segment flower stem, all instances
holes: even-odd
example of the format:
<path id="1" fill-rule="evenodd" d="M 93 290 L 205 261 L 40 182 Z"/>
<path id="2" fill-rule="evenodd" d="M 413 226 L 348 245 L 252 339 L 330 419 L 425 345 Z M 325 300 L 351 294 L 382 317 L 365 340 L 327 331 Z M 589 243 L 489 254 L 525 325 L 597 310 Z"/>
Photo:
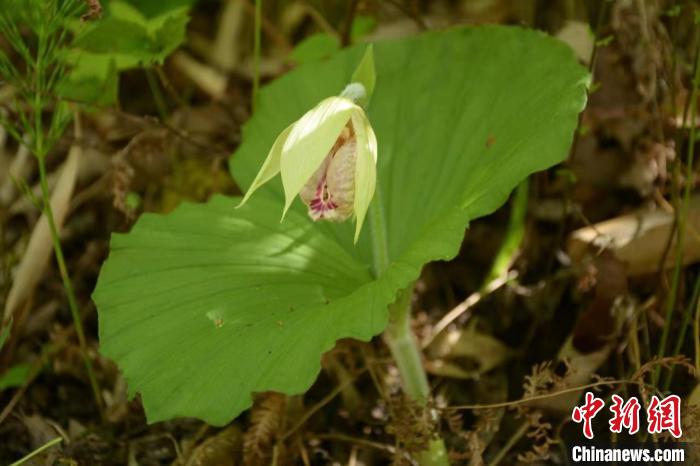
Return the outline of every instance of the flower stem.
<path id="1" fill-rule="evenodd" d="M 390 349 L 402 379 L 404 392 L 421 406 L 426 408 L 430 393 L 430 389 L 425 371 L 423 367 L 421 355 L 417 341 L 411 330 L 411 302 L 413 289 L 413 285 L 399 293 L 397 300 L 390 306 L 389 311 L 390 324 L 384 334 L 385 340 Z M 436 437 L 430 444 L 427 450 L 419 455 L 418 462 L 421 466 L 439 466 L 448 465 L 446 449 L 442 438 Z"/>
<path id="2" fill-rule="evenodd" d="M 430 389 L 425 371 L 423 367 L 419 345 L 411 330 L 411 300 L 413 292 L 413 283 L 407 288 L 399 293 L 395 302 L 389 306 L 389 325 L 383 335 L 397 365 L 403 384 L 404 392 L 422 406 L 426 407 L 430 394 Z M 374 199 L 369 211 L 369 219 L 372 238 L 372 247 L 374 262 L 374 273 L 376 278 L 384 274 L 389 266 L 389 254 L 386 225 L 383 208 L 380 184 L 377 183 Z M 442 438 L 437 437 L 431 441 L 427 450 L 419 455 L 418 462 L 421 466 L 448 466 L 447 452 Z"/>
<path id="3" fill-rule="evenodd" d="M 423 369 L 422 362 L 415 337 L 412 333 L 410 325 L 410 319 L 412 287 L 401 292 L 395 303 L 390 306 L 390 323 L 385 333 L 385 337 L 402 377 L 404 391 L 412 398 L 421 404 L 425 404 L 428 399 L 430 390 L 426 374 Z"/>

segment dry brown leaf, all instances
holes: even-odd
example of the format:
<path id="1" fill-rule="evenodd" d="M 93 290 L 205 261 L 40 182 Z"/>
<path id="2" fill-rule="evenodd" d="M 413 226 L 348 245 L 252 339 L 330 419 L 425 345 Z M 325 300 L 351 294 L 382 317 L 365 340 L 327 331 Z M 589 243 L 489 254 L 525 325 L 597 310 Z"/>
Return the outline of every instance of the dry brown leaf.
<path id="1" fill-rule="evenodd" d="M 283 427 L 287 396 L 274 392 L 264 392 L 256 395 L 256 399 L 250 413 L 250 427 L 244 435 L 244 442 L 243 463 L 248 466 L 260 466 L 268 464 L 273 455 L 273 450 Z"/>
<path id="2" fill-rule="evenodd" d="M 574 261 L 579 261 L 592 247 L 597 250 L 606 249 L 613 251 L 618 259 L 627 265 L 627 273 L 632 276 L 656 272 L 667 245 L 669 237 L 673 230 L 674 214 L 659 210 L 646 210 L 615 218 L 576 230 L 569 237 L 568 252 Z M 700 194 L 691 198 L 686 225 L 683 264 L 687 265 L 700 261 Z M 675 253 L 666 256 L 665 267 L 673 267 L 675 259 Z M 675 239 L 672 243 L 670 251 L 675 251 Z"/>
<path id="3" fill-rule="evenodd" d="M 588 64 L 591 58 L 594 46 L 594 37 L 592 32 L 588 23 L 577 21 L 567 21 L 565 25 L 555 34 L 557 38 L 568 45 L 575 52 L 577 57 L 584 63 Z"/>
<path id="4" fill-rule="evenodd" d="M 481 375 L 490 371 L 505 362 L 512 354 L 512 350 L 505 345 L 499 340 L 490 335 L 477 330 L 476 321 L 472 321 L 466 329 L 445 332 L 434 344 L 431 352 L 432 360 L 426 363 L 426 368 L 430 373 L 444 377 L 467 379 L 477 378 Z"/>
<path id="5" fill-rule="evenodd" d="M 195 448 L 184 466 L 235 466 L 240 464 L 242 453 L 243 436 L 241 430 L 238 426 L 231 425 L 203 442 Z"/>

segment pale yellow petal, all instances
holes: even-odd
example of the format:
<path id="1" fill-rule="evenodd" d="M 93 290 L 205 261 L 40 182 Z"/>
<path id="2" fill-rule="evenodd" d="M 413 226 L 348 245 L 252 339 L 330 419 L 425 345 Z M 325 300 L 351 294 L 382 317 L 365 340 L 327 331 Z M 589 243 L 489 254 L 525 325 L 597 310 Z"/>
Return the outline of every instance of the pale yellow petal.
<path id="1" fill-rule="evenodd" d="M 280 164 L 282 180 L 285 193 L 285 214 L 297 195 L 323 162 L 355 109 L 359 108 L 349 100 L 341 97 L 332 97 L 324 100 L 295 123 L 283 147 Z"/>
<path id="2" fill-rule="evenodd" d="M 356 227 L 354 241 L 356 243 L 359 237 L 360 232 L 375 191 L 376 185 L 376 179 L 377 143 L 375 134 L 363 110 L 359 109 L 351 115 L 356 137 L 357 150 L 355 172 L 355 189 L 354 208 L 356 219 Z"/>
<path id="3" fill-rule="evenodd" d="M 280 161 L 283 147 L 294 125 L 293 124 L 289 126 L 278 136 L 268 154 L 268 155 L 256 177 L 237 208 L 242 206 L 258 188 L 275 176 L 280 172 Z"/>

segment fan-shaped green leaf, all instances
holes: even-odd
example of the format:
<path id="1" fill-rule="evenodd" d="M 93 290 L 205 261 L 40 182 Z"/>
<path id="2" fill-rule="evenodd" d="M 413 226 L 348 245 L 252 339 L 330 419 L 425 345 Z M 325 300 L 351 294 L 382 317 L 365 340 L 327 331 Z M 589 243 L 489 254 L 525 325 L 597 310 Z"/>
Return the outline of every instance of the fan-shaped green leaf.
<path id="1" fill-rule="evenodd" d="M 366 339 L 382 330 L 387 318 L 383 312 L 368 313 L 358 321 L 355 310 L 376 308 L 371 301 L 390 298 L 387 292 L 377 294 L 368 271 L 332 240 L 314 232 L 314 225 L 298 212 L 290 214 L 280 229 L 279 204 L 256 197 L 238 210 L 236 199 L 217 197 L 205 205 L 185 204 L 168 216 L 144 215 L 129 235 L 114 235 L 110 260 L 104 265 L 94 299 L 99 304 L 101 351 L 120 363 L 132 392 L 141 391 L 150 422 L 176 416 L 196 416 L 221 425 L 250 404 L 250 393 L 267 390 L 301 392 L 315 379 L 321 353 L 331 348 L 336 339 L 346 335 Z"/>
<path id="2" fill-rule="evenodd" d="M 353 247 L 353 224 L 312 223 L 298 200 L 280 225 L 278 216 L 285 197 L 279 180 L 263 185 L 243 208 L 235 210 L 238 200 L 218 197 L 205 205 L 184 205 L 168 216 L 144 215 L 129 235 L 116 235 L 94 296 L 99 311 L 102 352 L 118 361 L 133 393 L 140 392 L 150 421 L 179 416 L 196 416 L 221 425 L 251 405 L 251 392 L 269 390 L 299 394 L 311 384 L 319 369 L 320 356 L 340 337 L 367 339 L 381 331 L 386 323 L 386 307 L 416 277 L 426 262 L 455 256 L 469 220 L 495 210 L 524 176 L 557 163 L 566 156 L 583 102 L 588 75 L 565 46 L 537 32 L 501 27 L 482 27 L 427 34 L 413 39 L 375 44 L 376 86 L 368 112 L 378 139 L 377 191 L 358 245 Z M 341 52 L 329 60 L 301 67 L 263 89 L 258 110 L 244 130 L 244 143 L 232 158 L 232 173 L 242 187 L 249 187 L 279 133 L 324 98 L 341 92 L 367 47 L 363 45 Z"/>

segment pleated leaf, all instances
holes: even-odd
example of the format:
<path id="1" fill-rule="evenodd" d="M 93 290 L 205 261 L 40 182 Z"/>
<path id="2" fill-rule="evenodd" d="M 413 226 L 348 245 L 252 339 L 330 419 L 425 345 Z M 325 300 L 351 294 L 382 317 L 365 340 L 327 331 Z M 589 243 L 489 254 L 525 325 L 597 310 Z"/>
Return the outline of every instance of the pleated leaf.
<path id="1" fill-rule="evenodd" d="M 140 392 L 150 422 L 180 416 L 195 416 L 221 426 L 250 406 L 253 392 L 274 390 L 293 395 L 307 390 L 319 372 L 321 355 L 343 336 L 366 340 L 381 332 L 387 323 L 387 307 L 429 261 L 452 258 L 458 251 L 469 220 L 493 212 L 523 178 L 565 159 L 585 99 L 588 76 L 567 47 L 540 33 L 521 29 L 489 26 L 432 33 L 411 39 L 375 44 L 376 85 L 368 112 L 378 140 L 377 189 L 357 245 L 353 245 L 354 224 L 311 223 L 301 202 L 296 200 L 283 223 L 278 220 L 285 193 L 278 178 L 261 187 L 242 209 L 234 209 L 240 200 L 218 197 L 203 205 L 185 204 L 169 215 L 144 215 L 129 235 L 114 235 L 111 254 L 102 271 L 94 297 L 99 311 L 101 351 L 119 364 L 133 393 Z M 279 133 L 322 100 L 343 90 L 366 49 L 364 45 L 342 51 L 330 59 L 299 67 L 262 90 L 257 112 L 244 129 L 244 142 L 232 158 L 232 174 L 242 188 L 249 188 Z"/>

